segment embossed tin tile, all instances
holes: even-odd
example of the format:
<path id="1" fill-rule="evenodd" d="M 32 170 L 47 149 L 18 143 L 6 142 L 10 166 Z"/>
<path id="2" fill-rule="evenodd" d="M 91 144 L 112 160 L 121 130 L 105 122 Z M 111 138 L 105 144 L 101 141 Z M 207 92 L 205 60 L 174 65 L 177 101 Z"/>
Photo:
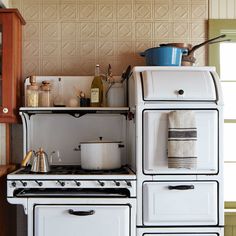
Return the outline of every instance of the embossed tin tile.
<path id="1" fill-rule="evenodd" d="M 122 1 L 123 0 L 119 1 L 118 0 L 117 9 L 117 19 L 120 20 L 132 20 L 133 16 L 133 7 L 132 0 Z"/>
<path id="2" fill-rule="evenodd" d="M 23 43 L 23 47 L 24 55 L 26 56 L 30 56 L 39 57 L 40 55 L 40 45 L 39 41 L 24 41 Z"/>
<path id="3" fill-rule="evenodd" d="M 54 56 L 59 56 L 60 54 L 60 43 L 58 42 L 43 42 L 42 47 L 42 55 L 45 56 L 49 57 Z"/>
<path id="4" fill-rule="evenodd" d="M 105 39 L 109 41 L 112 41 L 113 38 L 114 40 L 117 34 L 117 25 L 116 23 L 108 22 L 102 22 L 104 23 L 99 23 L 98 26 L 98 35 L 99 39 L 103 39 L 103 40 Z"/>
<path id="5" fill-rule="evenodd" d="M 140 20 L 151 20 L 152 18 L 152 1 L 143 1 L 141 2 L 135 2 L 134 5 L 134 11 L 135 19 Z"/>
<path id="6" fill-rule="evenodd" d="M 173 37 L 173 28 L 171 23 L 169 22 L 158 22 L 160 23 L 155 23 L 154 26 L 154 38 L 165 39 Z"/>
<path id="7" fill-rule="evenodd" d="M 72 1 L 72 3 L 70 0 L 69 2 L 65 2 L 61 3 L 60 8 L 60 18 L 67 21 L 74 20 L 76 20 L 77 14 L 77 9 L 76 11 L 77 7 L 76 2 Z"/>
<path id="8" fill-rule="evenodd" d="M 76 34 L 77 30 L 76 27 L 76 23 L 74 22 L 62 22 L 61 25 L 62 40 L 67 39 L 73 41 L 77 40 L 76 39 Z"/>
<path id="9" fill-rule="evenodd" d="M 42 16 L 43 20 L 50 21 L 57 21 L 59 18 L 59 6 L 57 2 L 50 2 L 50 4 L 48 3 L 49 4 L 44 4 L 42 7 Z"/>
<path id="10" fill-rule="evenodd" d="M 81 40 L 87 40 L 96 39 L 97 37 L 97 23 L 91 22 L 85 22 L 80 24 L 81 30 L 81 34 L 80 32 L 81 38 L 80 36 Z M 104 30 L 106 29 L 102 29 L 100 30 Z"/>
<path id="11" fill-rule="evenodd" d="M 41 23 L 31 22 L 29 22 L 24 26 L 23 31 L 23 40 L 26 41 L 31 41 L 40 40 L 41 36 Z"/>
<path id="12" fill-rule="evenodd" d="M 79 4 L 78 9 L 79 19 L 84 20 L 93 20 L 97 19 L 97 5 L 95 0 L 82 0 L 84 1 L 80 1 Z"/>
<path id="13" fill-rule="evenodd" d="M 144 22 L 137 22 L 135 25 L 135 38 L 138 39 L 147 39 L 147 40 L 152 38 L 152 23 Z"/>
<path id="14" fill-rule="evenodd" d="M 26 21 L 28 20 L 31 21 L 40 21 L 42 18 L 42 1 L 38 1 L 37 0 L 33 1 L 23 1 L 23 16 Z"/>
<path id="15" fill-rule="evenodd" d="M 61 47 L 62 54 L 62 58 L 70 56 L 76 56 L 76 43 L 73 41 L 68 41 L 64 42 L 63 40 Z"/>
<path id="16" fill-rule="evenodd" d="M 132 40 L 133 32 L 133 24 L 129 22 L 121 22 L 119 23 L 118 24 L 118 40 L 126 41 L 128 40 Z"/>
<path id="17" fill-rule="evenodd" d="M 170 18 L 170 15 L 172 15 L 171 6 L 167 0 L 161 1 L 155 0 L 154 5 L 154 18 L 160 20 L 166 20 Z"/>
<path id="18" fill-rule="evenodd" d="M 111 20 L 116 19 L 116 2 L 114 1 L 105 1 L 101 0 L 99 1 L 98 2 L 98 14 L 99 20 L 113 21 Z"/>
<path id="19" fill-rule="evenodd" d="M 43 22 L 42 29 L 42 36 L 44 41 L 59 41 L 61 38 L 60 28 L 60 24 L 59 23 Z"/>

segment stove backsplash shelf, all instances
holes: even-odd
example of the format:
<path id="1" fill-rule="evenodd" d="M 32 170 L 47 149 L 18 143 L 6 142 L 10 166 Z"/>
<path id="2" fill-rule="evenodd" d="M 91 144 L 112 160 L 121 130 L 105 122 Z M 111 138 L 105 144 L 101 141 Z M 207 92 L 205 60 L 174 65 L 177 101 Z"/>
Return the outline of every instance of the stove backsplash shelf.
<path id="1" fill-rule="evenodd" d="M 120 114 L 126 116 L 126 118 L 129 113 L 129 107 L 21 107 L 20 110 L 20 114 L 25 113 L 29 115 L 29 116 L 39 114 L 67 114 L 71 115 L 76 118 L 78 118 L 84 115 L 89 114 Z"/>

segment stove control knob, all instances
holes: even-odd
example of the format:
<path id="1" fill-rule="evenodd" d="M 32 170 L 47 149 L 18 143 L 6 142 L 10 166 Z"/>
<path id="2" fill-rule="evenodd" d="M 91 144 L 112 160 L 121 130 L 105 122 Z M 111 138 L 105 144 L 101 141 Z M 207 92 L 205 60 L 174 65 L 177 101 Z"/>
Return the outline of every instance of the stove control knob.
<path id="1" fill-rule="evenodd" d="M 126 181 L 127 186 L 132 187 L 132 185 L 130 181 Z"/>
<path id="2" fill-rule="evenodd" d="M 43 184 L 42 182 L 35 180 L 36 183 L 40 186 L 44 185 Z"/>
<path id="3" fill-rule="evenodd" d="M 65 186 L 65 182 L 63 181 L 58 180 L 58 182 L 62 187 Z"/>
<path id="4" fill-rule="evenodd" d="M 101 181 L 98 181 L 98 184 L 99 182 L 100 186 L 104 187 L 102 186 L 105 186 L 105 183 Z"/>
<path id="5" fill-rule="evenodd" d="M 75 180 L 75 182 L 77 186 L 81 186 L 81 183 Z"/>
<path id="6" fill-rule="evenodd" d="M 185 94 L 184 93 L 184 91 L 185 90 L 182 89 L 178 90 L 178 94 L 181 95 Z"/>
<path id="7" fill-rule="evenodd" d="M 27 186 L 27 182 L 20 181 L 25 188 Z"/>
<path id="8" fill-rule="evenodd" d="M 120 186 L 120 182 L 116 181 L 114 181 L 114 182 L 116 186 Z"/>
<path id="9" fill-rule="evenodd" d="M 13 182 L 11 183 L 12 187 L 16 187 L 16 182 Z"/>

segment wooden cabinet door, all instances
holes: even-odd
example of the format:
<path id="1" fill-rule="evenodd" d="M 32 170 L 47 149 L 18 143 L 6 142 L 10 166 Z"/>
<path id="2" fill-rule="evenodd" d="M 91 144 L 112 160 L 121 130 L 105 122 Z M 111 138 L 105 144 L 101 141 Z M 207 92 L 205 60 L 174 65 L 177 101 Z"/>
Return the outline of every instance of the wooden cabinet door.
<path id="1" fill-rule="evenodd" d="M 0 9 L 0 14 L 0 122 L 9 123 L 17 122 L 18 116 L 18 107 L 20 106 L 21 96 L 20 90 L 21 84 L 22 60 L 21 56 L 22 46 L 22 26 L 25 22 L 17 10 Z"/>

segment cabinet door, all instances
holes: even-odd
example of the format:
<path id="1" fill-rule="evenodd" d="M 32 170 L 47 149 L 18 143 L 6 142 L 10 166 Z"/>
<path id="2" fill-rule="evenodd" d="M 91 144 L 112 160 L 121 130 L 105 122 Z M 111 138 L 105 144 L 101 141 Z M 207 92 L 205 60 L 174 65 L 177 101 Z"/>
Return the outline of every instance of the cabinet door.
<path id="1" fill-rule="evenodd" d="M 197 131 L 197 141 L 196 145 L 197 155 L 197 169 L 169 168 L 168 167 L 167 149 L 168 121 L 168 115 L 171 110 L 145 110 L 143 116 L 144 136 L 143 134 L 144 144 L 143 160 L 144 165 L 143 169 L 145 174 L 203 174 L 218 173 L 218 114 L 217 110 L 194 110 L 195 115 L 196 119 Z"/>
<path id="2" fill-rule="evenodd" d="M 54 236 L 52 235 L 61 236 L 73 236 L 77 235 L 86 236 L 92 236 L 96 235 L 107 236 L 129 236 L 130 230 L 130 210 L 129 206 L 125 205 L 66 205 L 37 205 L 35 209 L 34 226 L 35 224 L 34 235 L 37 236 Z"/>
<path id="3" fill-rule="evenodd" d="M 218 206 L 217 183 L 213 181 L 204 181 L 200 182 L 196 181 L 197 182 L 146 182 L 143 186 L 143 212 L 144 210 L 143 221 L 144 225 L 149 226 L 215 226 L 218 222 Z"/>
<path id="4" fill-rule="evenodd" d="M 22 24 L 26 24 L 17 9 L 0 9 L 0 122 L 9 123 L 18 122 L 18 112 L 17 108 L 19 107 L 21 99 L 20 87 L 21 85 L 22 60 L 21 56 L 22 46 L 22 37 L 21 39 L 22 31 Z"/>

